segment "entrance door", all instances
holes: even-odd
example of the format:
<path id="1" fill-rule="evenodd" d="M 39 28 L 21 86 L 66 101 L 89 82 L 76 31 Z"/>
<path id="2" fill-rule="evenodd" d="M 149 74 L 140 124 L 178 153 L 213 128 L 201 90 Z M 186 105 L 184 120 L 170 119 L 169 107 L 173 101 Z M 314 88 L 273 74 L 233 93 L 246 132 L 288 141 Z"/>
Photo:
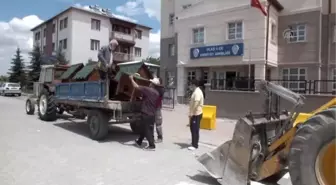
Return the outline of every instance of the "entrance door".
<path id="1" fill-rule="evenodd" d="M 237 75 L 238 74 L 234 71 L 227 71 L 226 74 L 226 88 L 228 89 L 232 89 L 234 86 L 234 81 Z"/>

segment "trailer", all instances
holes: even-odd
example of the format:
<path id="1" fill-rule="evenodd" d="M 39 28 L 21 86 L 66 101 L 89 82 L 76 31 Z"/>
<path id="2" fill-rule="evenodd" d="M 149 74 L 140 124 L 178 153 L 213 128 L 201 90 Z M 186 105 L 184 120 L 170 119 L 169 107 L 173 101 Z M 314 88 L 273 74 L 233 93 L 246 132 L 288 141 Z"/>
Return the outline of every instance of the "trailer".
<path id="1" fill-rule="evenodd" d="M 90 132 L 90 137 L 94 140 L 102 140 L 106 138 L 108 134 L 108 126 L 112 124 L 117 124 L 130 123 L 131 130 L 135 133 L 139 133 L 140 123 L 142 97 L 140 92 L 137 92 L 130 82 L 129 75 L 136 75 L 135 80 L 140 85 L 149 86 L 151 76 L 147 66 L 143 63 L 131 63 L 118 65 L 118 71 L 113 78 L 107 78 L 102 80 L 96 68 L 96 64 L 87 64 L 85 67 L 82 63 L 66 67 L 62 66 L 61 74 L 55 72 L 60 70 L 58 66 L 43 66 L 40 75 L 40 81 L 34 84 L 34 95 L 29 97 L 26 102 L 26 112 L 30 115 L 34 114 L 36 104 L 37 105 L 39 118 L 44 121 L 54 121 L 58 119 L 60 114 L 67 113 L 78 119 L 86 119 Z"/>

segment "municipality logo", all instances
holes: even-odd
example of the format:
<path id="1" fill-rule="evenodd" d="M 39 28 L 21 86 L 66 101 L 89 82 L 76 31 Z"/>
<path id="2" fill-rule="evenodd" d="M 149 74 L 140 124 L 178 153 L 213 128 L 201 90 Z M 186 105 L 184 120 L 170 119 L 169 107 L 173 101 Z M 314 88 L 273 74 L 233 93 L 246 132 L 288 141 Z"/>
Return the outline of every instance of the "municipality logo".
<path id="1" fill-rule="evenodd" d="M 231 49 L 232 53 L 235 55 L 237 55 L 240 48 L 237 44 L 234 44 Z"/>
<path id="2" fill-rule="evenodd" d="M 199 56 L 199 50 L 200 49 L 196 48 L 194 49 L 193 50 L 193 57 L 196 58 Z"/>

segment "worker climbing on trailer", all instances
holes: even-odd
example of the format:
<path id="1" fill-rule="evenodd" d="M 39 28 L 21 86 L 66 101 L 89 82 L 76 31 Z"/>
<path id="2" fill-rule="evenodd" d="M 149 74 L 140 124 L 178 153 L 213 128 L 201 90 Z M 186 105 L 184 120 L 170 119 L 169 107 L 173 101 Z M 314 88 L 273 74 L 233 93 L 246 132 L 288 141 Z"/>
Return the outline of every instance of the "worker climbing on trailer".
<path id="1" fill-rule="evenodd" d="M 116 64 L 113 63 L 113 54 L 118 46 L 119 44 L 117 40 L 113 39 L 112 39 L 109 44 L 110 45 L 102 47 L 98 53 L 98 59 L 99 61 L 98 66 L 100 73 L 101 78 L 104 79 L 105 79 L 106 75 L 106 73 L 114 73 Z"/>

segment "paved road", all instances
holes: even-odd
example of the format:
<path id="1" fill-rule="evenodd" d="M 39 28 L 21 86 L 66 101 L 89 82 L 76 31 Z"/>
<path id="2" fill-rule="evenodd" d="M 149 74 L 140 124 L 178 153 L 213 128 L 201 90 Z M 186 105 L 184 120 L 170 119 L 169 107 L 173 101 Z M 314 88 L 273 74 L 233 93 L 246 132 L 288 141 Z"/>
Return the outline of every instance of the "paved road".
<path id="1" fill-rule="evenodd" d="M 190 142 L 188 129 L 185 125 L 187 121 L 183 107 L 177 107 L 175 111 L 163 111 L 164 120 L 165 142 L 158 145 L 157 151 L 153 152 L 142 151 L 131 144 L 136 136 L 131 133 L 127 125 L 111 126 L 109 137 L 105 142 L 95 142 L 87 137 L 88 133 L 87 126 L 79 121 L 59 120 L 55 122 L 42 122 L 35 116 L 26 115 L 24 109 L 24 97 L 0 97 L 0 185 L 110 185 L 114 184 L 131 185 L 218 185 L 216 181 L 205 174 L 203 168 L 194 158 L 194 154 L 186 149 L 186 144 Z M 210 150 L 225 140 L 231 138 L 235 122 L 231 120 L 219 120 L 217 131 L 201 131 L 201 148 L 195 153 L 198 155 Z M 278 183 L 284 185 L 289 185 L 288 175 Z"/>

